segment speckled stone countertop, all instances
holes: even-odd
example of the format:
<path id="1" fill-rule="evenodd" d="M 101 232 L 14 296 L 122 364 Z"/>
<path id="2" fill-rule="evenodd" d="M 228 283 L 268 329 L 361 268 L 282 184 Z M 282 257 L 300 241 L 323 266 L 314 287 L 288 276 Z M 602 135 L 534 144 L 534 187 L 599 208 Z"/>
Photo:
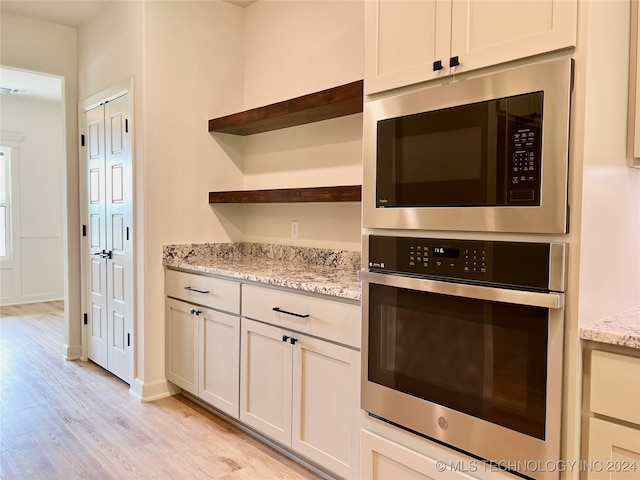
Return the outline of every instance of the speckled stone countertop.
<path id="1" fill-rule="evenodd" d="M 633 348 L 640 349 L 640 305 L 633 308 L 592 323 L 585 326 L 580 329 L 581 338 L 594 341 Z"/>
<path id="2" fill-rule="evenodd" d="M 165 245 L 163 249 L 163 265 L 167 267 L 284 287 L 302 291 L 361 301 L 361 286 L 357 276 L 360 268 L 360 252 L 240 242 L 232 243 Z"/>

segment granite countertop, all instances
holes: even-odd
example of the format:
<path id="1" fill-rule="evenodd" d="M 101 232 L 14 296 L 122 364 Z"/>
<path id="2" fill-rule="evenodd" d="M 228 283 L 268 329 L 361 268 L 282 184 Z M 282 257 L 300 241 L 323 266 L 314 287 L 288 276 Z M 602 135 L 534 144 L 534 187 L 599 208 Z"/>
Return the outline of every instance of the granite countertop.
<path id="1" fill-rule="evenodd" d="M 361 286 L 357 276 L 360 266 L 360 253 L 347 251 L 239 242 L 241 243 L 224 243 L 165 245 L 163 249 L 163 265 L 172 268 L 289 288 L 306 292 L 322 294 L 352 300 L 361 300 Z"/>
<path id="2" fill-rule="evenodd" d="M 581 327 L 580 332 L 581 338 L 594 341 L 633 348 L 640 349 L 640 305 L 633 308 Z"/>

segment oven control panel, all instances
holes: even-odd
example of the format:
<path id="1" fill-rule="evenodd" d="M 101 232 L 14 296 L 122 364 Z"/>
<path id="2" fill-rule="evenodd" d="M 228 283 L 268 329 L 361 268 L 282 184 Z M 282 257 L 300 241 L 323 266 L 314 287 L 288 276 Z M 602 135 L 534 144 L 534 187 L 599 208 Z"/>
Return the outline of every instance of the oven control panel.
<path id="1" fill-rule="evenodd" d="M 369 254 L 368 265 L 370 270 L 385 273 L 396 273 L 448 279 L 531 287 L 545 289 L 549 286 L 549 265 L 550 245 L 545 243 L 505 242 L 381 236 L 370 235 L 369 240 Z"/>

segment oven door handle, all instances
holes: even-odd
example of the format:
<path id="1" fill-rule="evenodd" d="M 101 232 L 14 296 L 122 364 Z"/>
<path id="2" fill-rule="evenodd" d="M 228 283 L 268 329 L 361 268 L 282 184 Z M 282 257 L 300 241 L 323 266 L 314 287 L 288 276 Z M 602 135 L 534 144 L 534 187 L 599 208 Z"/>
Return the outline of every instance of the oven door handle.
<path id="1" fill-rule="evenodd" d="M 363 282 L 439 294 L 522 305 L 542 307 L 553 309 L 564 308 L 564 294 L 555 292 L 541 292 L 514 290 L 510 289 L 448 282 L 387 274 L 383 274 L 362 270 L 359 277 Z"/>

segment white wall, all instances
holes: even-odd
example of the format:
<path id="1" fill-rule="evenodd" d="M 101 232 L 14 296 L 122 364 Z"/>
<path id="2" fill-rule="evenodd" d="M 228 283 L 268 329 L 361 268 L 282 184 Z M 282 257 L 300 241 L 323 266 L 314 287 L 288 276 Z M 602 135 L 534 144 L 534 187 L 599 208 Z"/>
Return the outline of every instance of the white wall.
<path id="1" fill-rule="evenodd" d="M 364 78 L 364 1 L 318 1 L 288 2 L 261 0 L 245 9 L 244 108 L 261 106 L 352 82 Z M 362 181 L 362 114 L 244 137 L 244 188 L 249 189 L 349 185 L 360 185 Z M 361 238 L 360 203 L 329 204 L 251 205 L 245 206 L 244 227 L 244 241 L 285 244 L 359 251 Z M 299 221 L 299 239 L 290 239 L 290 223 L 293 219 Z"/>
<path id="2" fill-rule="evenodd" d="M 248 185 L 269 186 L 280 171 L 294 187 L 311 180 L 329 184 L 361 184 L 361 115 L 257 137 L 247 142 L 234 136 L 208 134 L 206 120 L 248 108 L 248 104 L 262 105 L 363 78 L 363 2 L 274 2 L 261 0 L 245 10 L 225 2 L 115 2 L 79 30 L 80 99 L 85 98 L 133 75 L 134 86 L 134 162 L 136 214 L 135 218 L 137 310 L 134 336 L 137 354 L 132 390 L 146 400 L 166 393 L 164 366 L 164 276 L 161 261 L 163 244 L 251 240 L 285 243 L 289 218 L 294 215 L 301 223 L 299 245 L 309 244 L 360 250 L 360 204 L 265 206 L 209 206 L 206 195 L 213 190 L 240 189 Z M 272 152 L 282 146 L 289 150 L 287 159 L 274 161 Z M 292 133 L 301 143 L 291 145 Z M 261 160 L 268 170 L 260 172 Z M 285 36 L 273 38 L 273 31 Z"/>
<path id="3" fill-rule="evenodd" d="M 0 262 L 0 267 L 3 271 L 0 305 L 41 301 L 62 300 L 64 295 L 63 221 L 64 202 L 64 130 L 62 105 L 58 103 L 37 101 L 18 97 L 4 96 L 0 101 L 2 112 L 0 119 L 0 131 L 21 134 L 19 158 L 12 158 L 12 175 L 18 180 L 17 191 L 12 194 L 17 222 L 15 230 L 14 258 L 9 262 Z M 7 288 L 10 281 L 12 288 Z"/>
<path id="4" fill-rule="evenodd" d="M 640 304 L 640 170 L 627 167 L 627 132 L 630 4 L 626 1 L 590 2 L 589 31 L 590 35 L 586 61 L 586 81 L 584 121 L 584 173 L 583 177 L 580 279 L 580 300 L 579 323 L 584 325 Z M 607 68 L 601 67 L 606 62 Z"/>
<path id="5" fill-rule="evenodd" d="M 242 239 L 240 212 L 233 208 L 221 214 L 213 212 L 208 203 L 208 191 L 220 188 L 239 188 L 242 182 L 234 138 L 225 146 L 219 145 L 208 132 L 207 121 L 225 111 L 242 109 L 242 31 L 243 9 L 225 2 L 187 2 L 145 2 L 145 76 L 144 200 L 145 214 L 144 237 L 145 260 L 144 267 L 145 383 L 164 380 L 164 274 L 162 264 L 162 245 L 168 243 L 222 242 Z"/>
<path id="6" fill-rule="evenodd" d="M 78 163 L 77 103 L 78 99 L 77 80 L 77 34 L 76 29 L 3 12 L 0 21 L 0 57 L 2 65 L 10 67 L 54 75 L 63 78 L 63 97 L 65 125 L 65 174 L 66 206 L 63 214 L 66 222 L 66 229 L 63 233 L 63 240 L 65 255 L 65 314 L 66 318 L 65 339 L 63 354 L 66 358 L 79 358 L 81 350 L 80 273 L 80 243 Z"/>
<path id="7" fill-rule="evenodd" d="M 207 191 L 229 185 L 238 188 L 242 183 L 235 155 L 228 156 L 207 131 L 207 120 L 221 110 L 240 109 L 242 104 L 242 10 L 225 2 L 113 2 L 97 17 L 79 29 L 80 92 L 83 98 L 95 94 L 124 79 L 134 77 L 134 149 L 135 205 L 136 279 L 137 307 L 134 334 L 136 355 L 132 391 L 147 401 L 167 393 L 164 365 L 164 292 L 162 258 L 162 244 L 239 240 L 241 236 L 237 218 L 221 218 L 213 214 L 207 200 Z"/>

